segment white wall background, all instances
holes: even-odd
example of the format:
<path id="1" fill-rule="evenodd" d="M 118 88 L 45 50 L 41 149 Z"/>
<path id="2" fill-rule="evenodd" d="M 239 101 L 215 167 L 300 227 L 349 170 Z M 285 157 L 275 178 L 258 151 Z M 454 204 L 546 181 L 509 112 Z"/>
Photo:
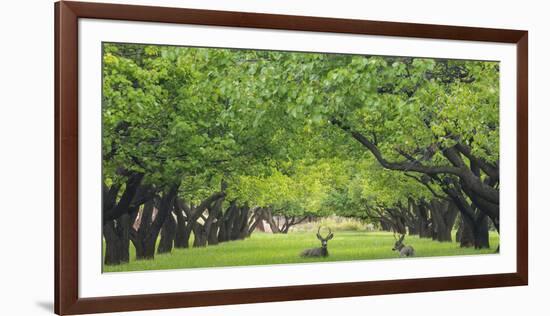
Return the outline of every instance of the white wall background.
<path id="1" fill-rule="evenodd" d="M 111 0 L 118 2 L 227 10 L 411 22 L 522 29 L 529 29 L 530 87 L 530 160 L 530 283 L 529 287 L 490 289 L 336 299 L 142 312 L 135 312 L 129 315 L 295 315 L 300 314 L 333 315 L 405 314 L 410 316 L 421 315 L 477 315 L 488 313 L 499 315 L 541 315 L 549 313 L 547 302 L 550 278 L 547 224 L 550 220 L 550 210 L 544 198 L 547 194 L 546 180 L 550 175 L 546 165 L 550 151 L 547 146 L 550 133 L 550 110 L 546 96 L 550 67 L 550 21 L 544 1 L 526 0 L 520 1 L 472 0 L 450 1 L 368 1 L 229 0 L 223 1 L 145 0 L 121 1 Z M 5 212 L 0 221 L 0 294 L 0 315 L 47 315 L 53 312 L 53 0 L 29 0 L 4 2 L 0 14 L 0 185 L 0 212 Z"/>

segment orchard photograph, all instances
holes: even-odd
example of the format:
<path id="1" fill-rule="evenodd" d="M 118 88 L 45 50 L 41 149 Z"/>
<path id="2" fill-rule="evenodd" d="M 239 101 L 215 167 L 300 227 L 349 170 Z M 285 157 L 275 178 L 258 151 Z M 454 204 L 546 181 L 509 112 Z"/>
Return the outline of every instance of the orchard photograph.
<path id="1" fill-rule="evenodd" d="M 103 42 L 102 47 L 102 205 L 102 246 L 103 272 L 114 272 L 287 264 L 316 264 L 324 262 L 366 260 L 413 260 L 424 257 L 499 255 L 499 144 L 499 62 L 429 58 L 153 45 Z"/>

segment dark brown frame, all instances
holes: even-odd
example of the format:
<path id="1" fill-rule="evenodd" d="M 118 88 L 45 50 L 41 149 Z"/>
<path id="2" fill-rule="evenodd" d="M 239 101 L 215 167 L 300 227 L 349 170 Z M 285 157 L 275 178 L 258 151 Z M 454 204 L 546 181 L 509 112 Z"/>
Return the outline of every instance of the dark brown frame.
<path id="1" fill-rule="evenodd" d="M 402 23 L 234 12 L 173 8 L 60 1 L 55 4 L 55 312 L 61 315 L 216 305 L 328 298 L 401 293 L 527 285 L 528 281 L 528 83 L 528 31 Z M 157 22 L 272 29 L 361 34 L 406 37 L 512 43 L 517 45 L 517 272 L 513 273 L 364 282 L 208 291 L 88 298 L 79 298 L 78 293 L 78 62 L 78 18 Z"/>

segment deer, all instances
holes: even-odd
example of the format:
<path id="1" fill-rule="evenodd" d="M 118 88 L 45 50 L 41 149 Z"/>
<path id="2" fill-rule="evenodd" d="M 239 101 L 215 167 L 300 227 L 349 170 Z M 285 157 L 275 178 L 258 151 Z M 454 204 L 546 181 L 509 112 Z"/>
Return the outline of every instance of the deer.
<path id="1" fill-rule="evenodd" d="M 415 251 L 413 247 L 409 245 L 410 246 L 406 246 L 403 242 L 405 235 L 401 235 L 398 241 L 396 237 L 396 239 L 395 243 L 392 249 L 392 251 L 398 251 L 399 253 L 399 257 L 410 257 L 415 256 Z"/>
<path id="2" fill-rule="evenodd" d="M 305 249 L 301 254 L 302 257 L 326 257 L 330 254 L 328 252 L 327 245 L 328 241 L 332 239 L 335 235 L 331 232 L 330 228 L 328 228 L 329 232 L 326 237 L 323 238 L 320 233 L 320 227 L 319 226 L 317 234 L 317 240 L 318 238 L 321 242 L 321 247 L 319 248 L 315 248 Z"/>

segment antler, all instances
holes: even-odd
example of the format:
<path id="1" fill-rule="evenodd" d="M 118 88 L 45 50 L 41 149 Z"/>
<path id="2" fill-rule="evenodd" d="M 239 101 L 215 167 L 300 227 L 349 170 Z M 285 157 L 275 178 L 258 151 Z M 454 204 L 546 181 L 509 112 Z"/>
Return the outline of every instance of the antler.
<path id="1" fill-rule="evenodd" d="M 317 238 L 320 240 L 330 240 L 333 236 L 332 232 L 331 231 L 330 227 L 327 227 L 329 231 L 330 232 L 326 235 L 327 236 L 323 238 L 320 233 L 321 226 L 319 226 L 317 234 Z"/>
<path id="2" fill-rule="evenodd" d="M 328 240 L 332 239 L 334 235 L 333 234 L 331 231 L 330 227 L 327 227 L 329 231 L 329 234 L 327 235 L 326 240 Z"/>

